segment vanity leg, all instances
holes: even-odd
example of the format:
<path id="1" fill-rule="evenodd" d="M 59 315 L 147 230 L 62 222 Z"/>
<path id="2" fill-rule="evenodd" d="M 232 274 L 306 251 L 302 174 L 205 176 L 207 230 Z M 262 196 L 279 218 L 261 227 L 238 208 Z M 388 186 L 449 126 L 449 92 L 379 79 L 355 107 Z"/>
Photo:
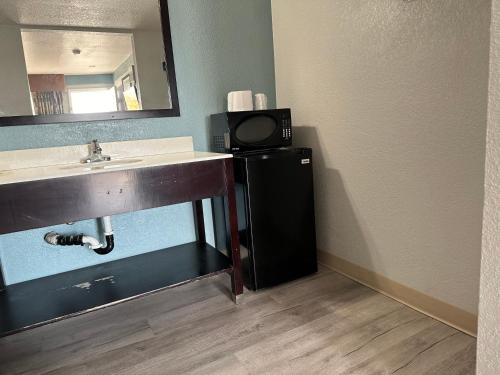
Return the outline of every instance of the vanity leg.
<path id="1" fill-rule="evenodd" d="M 5 283 L 2 271 L 1 264 L 0 265 L 0 291 L 4 290 L 5 288 Z"/>
<path id="2" fill-rule="evenodd" d="M 236 304 L 243 293 L 242 269 L 241 265 L 240 248 L 238 229 L 236 201 L 234 183 L 233 159 L 225 159 L 226 188 L 230 234 L 230 240 L 232 264 L 231 278 L 233 299 Z"/>
<path id="3" fill-rule="evenodd" d="M 193 202 L 193 209 L 195 222 L 195 226 L 197 241 L 200 243 L 206 243 L 205 226 L 204 220 L 203 205 L 202 200 L 198 200 Z"/>

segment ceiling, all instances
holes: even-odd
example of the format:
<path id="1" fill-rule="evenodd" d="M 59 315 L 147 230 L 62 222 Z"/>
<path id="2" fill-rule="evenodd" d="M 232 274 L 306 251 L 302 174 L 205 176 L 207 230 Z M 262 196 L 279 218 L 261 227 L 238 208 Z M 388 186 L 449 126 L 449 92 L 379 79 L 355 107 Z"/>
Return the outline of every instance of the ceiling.
<path id="1" fill-rule="evenodd" d="M 158 0 L 38 0 L 0 0 L 0 24 L 17 25 L 57 26 L 95 28 L 108 28 L 131 29 L 156 30 L 161 29 Z"/>
<path id="2" fill-rule="evenodd" d="M 65 31 L 22 29 L 23 44 L 28 74 L 64 74 L 68 75 L 89 74 L 102 74 L 111 73 L 132 54 L 132 35 L 127 33 L 109 33 L 97 32 Z M 80 49 L 82 53 L 74 55 L 73 49 Z"/>

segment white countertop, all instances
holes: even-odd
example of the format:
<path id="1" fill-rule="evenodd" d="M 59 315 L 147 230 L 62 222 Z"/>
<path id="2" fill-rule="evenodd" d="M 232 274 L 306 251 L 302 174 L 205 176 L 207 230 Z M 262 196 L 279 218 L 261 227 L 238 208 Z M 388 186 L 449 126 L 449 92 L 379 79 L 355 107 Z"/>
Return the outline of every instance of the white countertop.
<path id="1" fill-rule="evenodd" d="M 186 151 L 184 152 L 178 152 L 154 155 L 137 156 L 124 158 L 114 158 L 109 162 L 103 162 L 91 164 L 82 164 L 78 162 L 45 166 L 41 166 L 0 171 L 0 185 L 25 182 L 92 174 L 152 167 L 179 164 L 198 162 L 219 159 L 231 158 L 232 154 L 223 154 L 206 152 Z"/>

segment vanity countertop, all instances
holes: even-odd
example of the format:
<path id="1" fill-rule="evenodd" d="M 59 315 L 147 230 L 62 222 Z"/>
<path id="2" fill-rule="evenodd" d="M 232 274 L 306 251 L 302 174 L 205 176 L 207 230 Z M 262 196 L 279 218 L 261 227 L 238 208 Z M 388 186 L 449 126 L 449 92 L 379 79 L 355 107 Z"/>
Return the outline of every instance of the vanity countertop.
<path id="1" fill-rule="evenodd" d="M 175 138 L 167 138 L 101 143 L 102 154 L 111 156 L 111 161 L 107 161 L 85 164 L 80 163 L 81 159 L 89 155 L 90 148 L 88 144 L 82 145 L 0 152 L 0 185 L 49 179 L 135 169 L 206 161 L 216 159 L 232 158 L 232 155 L 207 152 L 200 152 L 194 151 L 193 141 L 192 137 L 177 137 Z"/>
<path id="2" fill-rule="evenodd" d="M 232 154 L 225 154 L 206 152 L 186 151 L 184 152 L 178 152 L 154 155 L 150 155 L 122 158 L 115 158 L 108 162 L 103 162 L 90 164 L 72 163 L 32 167 L 0 171 L 0 185 L 49 179 L 83 175 L 133 169 L 188 163 L 199 162 L 217 159 L 231 158 Z"/>

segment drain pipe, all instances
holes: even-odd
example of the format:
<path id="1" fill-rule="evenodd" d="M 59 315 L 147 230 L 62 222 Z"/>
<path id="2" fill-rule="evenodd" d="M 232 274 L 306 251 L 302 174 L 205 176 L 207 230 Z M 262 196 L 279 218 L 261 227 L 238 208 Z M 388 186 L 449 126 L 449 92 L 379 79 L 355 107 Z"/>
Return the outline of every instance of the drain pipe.
<path id="1" fill-rule="evenodd" d="M 106 216 L 101 218 L 101 220 L 103 228 L 106 241 L 106 246 L 102 245 L 101 247 L 97 248 L 93 248 L 93 249 L 97 254 L 101 255 L 105 255 L 110 253 L 114 248 L 114 236 L 111 222 L 111 218 L 110 216 Z"/>
<path id="2" fill-rule="evenodd" d="M 101 221 L 106 241 L 106 244 L 102 244 L 99 240 L 93 237 L 82 234 L 76 235 L 64 235 L 53 232 L 49 232 L 44 236 L 44 240 L 49 244 L 57 246 L 87 246 L 99 255 L 105 255 L 110 253 L 114 247 L 114 236 L 110 216 L 106 216 L 99 219 Z"/>

